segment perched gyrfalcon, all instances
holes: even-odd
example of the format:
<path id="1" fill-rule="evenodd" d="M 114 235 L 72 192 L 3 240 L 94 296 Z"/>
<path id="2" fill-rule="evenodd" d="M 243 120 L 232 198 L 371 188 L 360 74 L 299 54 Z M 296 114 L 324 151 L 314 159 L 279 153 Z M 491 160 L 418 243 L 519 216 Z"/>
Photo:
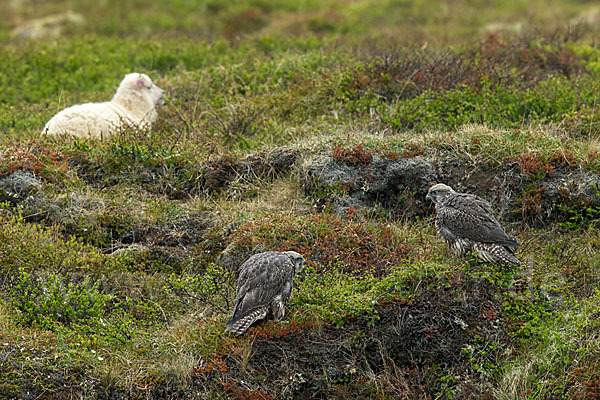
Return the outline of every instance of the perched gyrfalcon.
<path id="1" fill-rule="evenodd" d="M 515 256 L 512 249 L 521 246 L 519 242 L 507 235 L 494 216 L 489 203 L 476 195 L 455 192 L 452 188 L 444 184 L 436 184 L 429 189 L 426 199 L 434 201 L 437 216 L 436 225 L 438 233 L 446 242 L 451 251 L 458 256 L 463 256 L 468 252 L 476 253 L 479 258 L 487 262 L 497 263 L 507 265 L 519 265 L 520 261 Z"/>
<path id="2" fill-rule="evenodd" d="M 292 293 L 294 275 L 302 270 L 305 260 L 301 255 L 293 251 L 280 252 L 271 251 L 253 255 L 240 266 L 233 316 L 227 323 L 225 330 L 237 335 L 244 333 L 254 322 L 266 317 L 270 311 L 277 321 L 285 316 L 285 306 Z"/>

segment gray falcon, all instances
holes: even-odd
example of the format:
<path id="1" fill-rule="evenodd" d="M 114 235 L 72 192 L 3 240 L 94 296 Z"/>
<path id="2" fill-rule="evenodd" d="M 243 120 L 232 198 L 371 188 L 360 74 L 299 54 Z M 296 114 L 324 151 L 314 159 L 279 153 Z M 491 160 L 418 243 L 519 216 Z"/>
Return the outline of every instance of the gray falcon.
<path id="1" fill-rule="evenodd" d="M 452 188 L 444 184 L 436 184 L 429 189 L 426 199 L 434 201 L 437 216 L 436 225 L 438 233 L 446 242 L 451 251 L 458 256 L 463 256 L 469 252 L 476 253 L 479 258 L 487 262 L 509 265 L 519 265 L 520 261 L 514 255 L 513 248 L 519 247 L 520 243 L 506 234 L 494 216 L 489 203 L 476 195 L 455 192 Z"/>
<path id="2" fill-rule="evenodd" d="M 270 311 L 277 321 L 285 316 L 285 306 L 292 293 L 294 275 L 302 270 L 305 262 L 304 258 L 296 252 L 292 251 L 280 252 L 270 251 L 253 255 L 240 266 L 233 316 L 227 321 L 225 330 L 237 335 L 244 333 L 255 321 L 265 318 Z"/>

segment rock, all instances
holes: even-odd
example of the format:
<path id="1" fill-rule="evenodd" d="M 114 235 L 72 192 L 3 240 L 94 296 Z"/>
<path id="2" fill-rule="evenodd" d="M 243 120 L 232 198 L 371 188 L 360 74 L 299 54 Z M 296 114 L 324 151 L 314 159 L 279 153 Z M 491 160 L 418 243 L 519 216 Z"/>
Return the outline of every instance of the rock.
<path id="1" fill-rule="evenodd" d="M 475 194 L 487 200 L 492 204 L 498 218 L 509 221 L 521 219 L 521 207 L 518 203 L 518 199 L 524 190 L 527 177 L 522 174 L 518 163 L 507 164 L 503 167 L 499 166 L 492 166 L 476 162 L 476 163 L 460 157 L 451 156 L 437 162 L 437 172 L 441 182 L 450 185 L 455 191 Z"/>
<path id="2" fill-rule="evenodd" d="M 569 210 L 580 210 L 585 207 L 600 207 L 600 175 L 571 166 L 566 166 L 556 169 L 542 177 L 522 173 L 517 165 L 505 167 L 494 179 L 498 184 L 485 198 L 496 206 L 502 219 L 509 221 L 521 222 L 525 219 L 528 223 L 539 224 L 562 221 L 570 217 Z"/>
<path id="3" fill-rule="evenodd" d="M 518 162 L 508 162 L 503 166 L 471 161 L 455 156 L 451 156 L 437 161 L 435 166 L 429 159 L 419 157 L 390 160 L 374 154 L 371 160 L 352 163 L 335 160 L 329 155 L 320 155 L 305 161 L 301 168 L 302 183 L 307 193 L 317 199 L 317 206 L 330 206 L 334 212 L 342 217 L 351 217 L 359 210 L 364 214 L 384 212 L 394 218 L 424 216 L 434 211 L 432 205 L 424 200 L 424 196 L 432 184 L 443 181 L 457 191 L 475 194 L 487 200 L 492 204 L 498 218 L 508 222 L 526 222 L 536 224 L 563 221 L 585 208 L 600 208 L 600 175 L 575 166 L 565 165 L 556 168 L 541 177 L 537 174 L 524 174 Z"/>
<path id="4" fill-rule="evenodd" d="M 599 206 L 600 200 L 600 175 L 588 172 L 582 172 L 575 182 L 577 182 L 577 191 L 579 195 L 583 201 L 588 203 L 593 206 Z"/>
<path id="5" fill-rule="evenodd" d="M 538 186 L 540 195 L 539 202 L 539 211 L 543 219 L 560 219 L 562 213 L 561 206 L 573 209 L 578 209 L 584 207 L 600 207 L 600 175 L 582 170 L 576 167 L 566 167 L 554 171 L 551 175 L 547 175 Z"/>
<path id="6" fill-rule="evenodd" d="M 19 203 L 23 201 L 42 189 L 43 185 L 40 179 L 39 179 L 32 173 L 28 171 L 16 170 L 10 174 L 0 178 L 0 201 L 9 201 L 14 204 Z"/>
<path id="7" fill-rule="evenodd" d="M 350 163 L 337 160 L 328 155 L 320 155 L 306 161 L 301 169 L 303 184 L 307 192 L 319 197 L 325 195 L 338 215 L 345 217 L 352 208 L 365 211 L 379 211 L 382 207 L 396 216 L 411 217 L 424 215 L 428 206 L 424 199 L 429 187 L 438 181 L 434 165 L 428 160 L 422 157 L 408 158 L 401 158 L 394 160 L 375 155 L 367 162 Z"/>
<path id="8" fill-rule="evenodd" d="M 13 37 L 36 40 L 46 38 L 55 38 L 61 36 L 64 28 L 70 25 L 83 25 L 86 19 L 80 14 L 75 13 L 69 10 L 62 13 L 49 15 L 41 18 L 31 20 L 13 29 L 11 33 Z"/>
<path id="9" fill-rule="evenodd" d="M 600 207 L 600 175 L 584 170 L 579 167 L 566 165 L 555 169 L 541 177 L 536 174 L 524 174 L 517 162 L 508 163 L 501 167 L 472 164 L 466 160 L 455 157 L 450 157 L 439 162 L 437 168 L 440 181 L 449 184 L 457 191 L 476 194 L 493 204 L 498 217 L 506 221 L 519 222 L 526 220 L 530 223 L 544 223 L 564 220 L 568 215 L 565 209 L 580 209 L 584 207 Z"/>

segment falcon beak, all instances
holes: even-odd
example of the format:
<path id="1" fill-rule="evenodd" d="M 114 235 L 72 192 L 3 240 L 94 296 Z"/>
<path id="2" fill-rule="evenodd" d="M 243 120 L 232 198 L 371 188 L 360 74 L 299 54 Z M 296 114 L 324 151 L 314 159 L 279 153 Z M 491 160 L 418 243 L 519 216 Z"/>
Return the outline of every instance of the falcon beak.
<path id="1" fill-rule="evenodd" d="M 428 193 L 426 196 L 426 200 L 432 200 L 432 198 L 431 194 Z"/>

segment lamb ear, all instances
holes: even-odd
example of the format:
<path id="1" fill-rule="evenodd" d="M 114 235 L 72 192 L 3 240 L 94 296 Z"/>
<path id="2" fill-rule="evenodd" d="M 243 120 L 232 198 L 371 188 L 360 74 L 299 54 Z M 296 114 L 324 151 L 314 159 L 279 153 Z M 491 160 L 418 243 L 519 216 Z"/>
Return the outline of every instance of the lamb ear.
<path id="1" fill-rule="evenodd" d="M 142 74 L 139 74 L 136 83 L 141 86 L 145 86 Z"/>

